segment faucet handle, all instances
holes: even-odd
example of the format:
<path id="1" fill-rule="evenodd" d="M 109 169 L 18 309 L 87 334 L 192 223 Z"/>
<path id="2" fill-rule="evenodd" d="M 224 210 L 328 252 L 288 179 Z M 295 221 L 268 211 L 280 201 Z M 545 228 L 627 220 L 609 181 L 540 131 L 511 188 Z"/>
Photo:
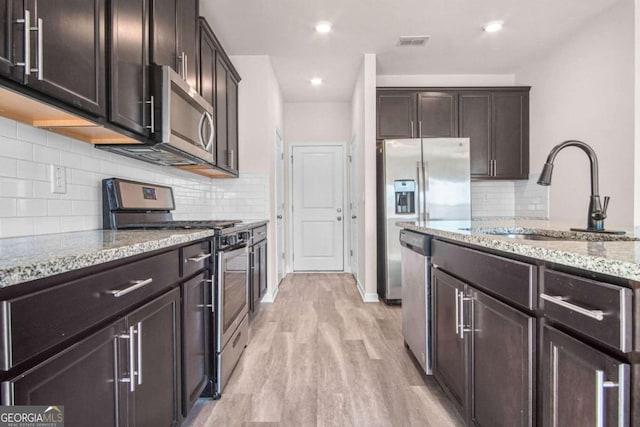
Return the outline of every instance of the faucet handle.
<path id="1" fill-rule="evenodd" d="M 604 196 L 604 200 L 602 209 L 602 213 L 603 219 L 606 218 L 606 213 L 608 208 L 609 200 L 610 202 L 610 197 L 608 196 Z"/>

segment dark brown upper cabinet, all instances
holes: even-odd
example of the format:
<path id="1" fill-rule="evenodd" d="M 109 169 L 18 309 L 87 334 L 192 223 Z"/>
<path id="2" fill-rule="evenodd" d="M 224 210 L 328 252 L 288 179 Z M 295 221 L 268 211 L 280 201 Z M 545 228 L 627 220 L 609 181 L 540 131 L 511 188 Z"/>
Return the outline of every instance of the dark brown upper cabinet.
<path id="1" fill-rule="evenodd" d="M 379 91 L 377 95 L 377 139 L 400 138 L 411 138 L 417 136 L 416 109 L 416 93 L 409 91 Z"/>
<path id="2" fill-rule="evenodd" d="M 418 93 L 418 125 L 417 137 L 454 137 L 458 136 L 458 97 L 456 92 L 429 91 Z"/>
<path id="3" fill-rule="evenodd" d="M 145 137 L 149 136 L 151 116 L 151 100 L 149 90 L 149 0 L 111 0 L 110 67 L 110 98 L 109 121 Z"/>
<path id="4" fill-rule="evenodd" d="M 528 89 L 513 90 L 465 92 L 460 94 L 460 136 L 470 137 L 471 153 L 471 174 L 473 178 L 490 179 L 527 179 L 529 171 Z"/>
<path id="5" fill-rule="evenodd" d="M 178 50 L 179 65 L 182 72 L 182 76 L 193 88 L 197 88 L 198 80 L 198 51 L 197 47 L 198 43 L 198 32 L 199 4 L 198 0 L 180 0 L 180 6 L 178 10 L 179 33 Z"/>
<path id="6" fill-rule="evenodd" d="M 57 1 L 35 0 L 17 1 L 5 0 L 0 3 L 0 32 L 4 35 L 0 48 L 0 74 L 26 85 L 38 93 L 52 98 L 62 103 L 100 117 L 105 116 L 105 11 L 104 0 L 73 0 Z"/>
<path id="7" fill-rule="evenodd" d="M 197 88 L 197 62 L 198 4 L 197 0 L 152 0 L 151 24 L 151 62 L 160 65 L 167 65 L 171 67 L 193 87 Z"/>

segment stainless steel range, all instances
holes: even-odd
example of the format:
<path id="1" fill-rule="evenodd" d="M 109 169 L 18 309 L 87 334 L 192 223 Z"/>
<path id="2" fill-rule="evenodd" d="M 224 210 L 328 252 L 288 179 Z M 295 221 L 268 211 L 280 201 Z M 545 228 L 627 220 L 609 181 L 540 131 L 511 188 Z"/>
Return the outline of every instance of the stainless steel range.
<path id="1" fill-rule="evenodd" d="M 216 398 L 220 395 L 248 342 L 248 304 L 249 265 L 248 248 L 251 237 L 249 225 L 245 224 L 238 220 L 197 220 L 191 221 L 173 220 L 171 211 L 175 210 L 175 201 L 171 187 L 113 178 L 103 180 L 103 229 L 214 229 L 213 242 L 214 254 L 211 258 L 211 287 L 212 302 L 211 307 L 213 323 L 210 328 L 213 332 L 212 340 L 213 347 L 211 353 L 216 356 L 211 361 L 211 387 L 205 388 L 205 395 Z"/>

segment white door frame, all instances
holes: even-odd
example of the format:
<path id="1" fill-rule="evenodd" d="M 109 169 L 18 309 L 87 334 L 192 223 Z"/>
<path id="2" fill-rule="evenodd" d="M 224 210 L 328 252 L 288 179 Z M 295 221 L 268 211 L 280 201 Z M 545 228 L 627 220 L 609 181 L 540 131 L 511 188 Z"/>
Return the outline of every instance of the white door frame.
<path id="1" fill-rule="evenodd" d="M 286 235 L 287 231 L 285 219 L 280 220 L 276 217 L 281 211 L 281 207 L 278 203 L 278 196 L 282 197 L 282 213 L 284 216 L 286 212 L 285 181 L 285 170 L 286 166 L 284 141 L 278 128 L 276 128 L 274 145 L 275 147 L 274 152 L 275 176 L 275 195 L 274 199 L 275 213 L 275 235 L 276 246 L 275 257 L 276 261 L 275 265 L 276 271 L 274 288 L 277 289 L 281 281 L 280 272 L 283 278 L 287 275 L 286 261 Z M 282 232 L 283 236 L 279 235 L 278 221 L 282 221 Z M 281 170 L 277 169 L 278 162 L 281 162 Z M 282 240 L 282 247 L 279 246 Z"/>
<path id="2" fill-rule="evenodd" d="M 342 167 L 343 175 L 342 179 L 343 185 L 343 271 L 346 271 L 350 263 L 348 247 L 348 242 L 350 230 L 350 226 L 344 218 L 349 211 L 345 208 L 348 206 L 348 189 L 346 188 L 348 180 L 345 178 L 348 165 L 347 142 L 324 142 L 320 143 L 314 142 L 296 142 L 288 144 L 288 152 L 289 160 L 286 164 L 285 169 L 288 170 L 288 200 L 286 200 L 286 209 L 291 220 L 288 221 L 287 234 L 287 245 L 289 249 L 287 258 L 291 273 L 293 270 L 293 212 L 293 172 L 292 168 L 293 154 L 294 147 L 311 147 L 334 146 L 339 146 L 343 148 L 343 169 Z"/>

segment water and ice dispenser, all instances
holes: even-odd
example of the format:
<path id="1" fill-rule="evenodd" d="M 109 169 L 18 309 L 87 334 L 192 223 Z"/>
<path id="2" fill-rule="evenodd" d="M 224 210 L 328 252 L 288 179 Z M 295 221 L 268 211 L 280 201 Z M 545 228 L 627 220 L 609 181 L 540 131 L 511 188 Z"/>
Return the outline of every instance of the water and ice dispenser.
<path id="1" fill-rule="evenodd" d="M 415 180 L 394 180 L 395 202 L 395 210 L 396 214 L 415 214 L 415 200 L 416 184 Z"/>

